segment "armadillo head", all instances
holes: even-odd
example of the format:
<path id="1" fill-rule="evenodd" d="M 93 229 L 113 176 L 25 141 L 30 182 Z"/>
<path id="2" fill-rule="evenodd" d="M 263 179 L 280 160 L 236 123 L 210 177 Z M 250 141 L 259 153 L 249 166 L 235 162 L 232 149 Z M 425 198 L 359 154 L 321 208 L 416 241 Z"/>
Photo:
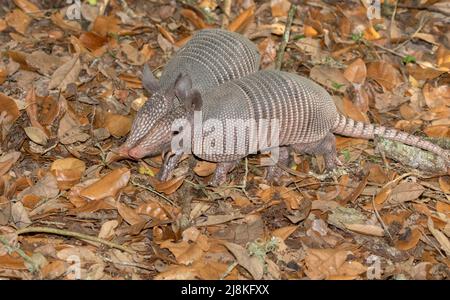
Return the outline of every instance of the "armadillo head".
<path id="1" fill-rule="evenodd" d="M 200 93 L 196 90 L 192 88 L 192 83 L 188 75 L 178 77 L 175 84 L 175 92 L 182 105 L 179 106 L 167 112 L 155 122 L 148 131 L 134 146 L 129 149 L 128 154 L 131 157 L 137 159 L 148 156 L 152 156 L 171 150 L 175 152 L 180 149 L 171 149 L 174 144 L 175 138 L 179 141 L 180 134 L 186 133 L 185 129 L 191 130 L 187 127 L 187 123 L 192 123 L 193 113 L 194 109 L 199 110 L 202 104 Z"/>
<path id="2" fill-rule="evenodd" d="M 163 115 L 169 111 L 173 103 L 173 98 L 175 95 L 174 91 L 162 91 L 158 81 L 154 76 L 149 68 L 145 64 L 142 80 L 143 87 L 152 94 L 152 95 L 138 112 L 133 124 L 130 132 L 124 144 L 121 145 L 117 151 L 120 155 L 126 157 L 130 149 L 136 146 L 140 141 Z"/>

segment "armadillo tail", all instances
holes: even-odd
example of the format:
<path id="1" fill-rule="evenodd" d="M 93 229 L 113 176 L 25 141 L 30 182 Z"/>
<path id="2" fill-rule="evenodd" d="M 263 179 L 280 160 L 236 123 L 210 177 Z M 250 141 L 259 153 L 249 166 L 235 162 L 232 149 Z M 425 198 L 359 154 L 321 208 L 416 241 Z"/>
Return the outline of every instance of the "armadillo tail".
<path id="1" fill-rule="evenodd" d="M 449 151 L 445 150 L 438 146 L 417 136 L 392 128 L 365 123 L 353 120 L 342 115 L 339 115 L 334 125 L 333 132 L 341 135 L 358 138 L 372 139 L 376 136 L 380 136 L 387 139 L 400 142 L 405 144 L 423 149 L 434 153 L 443 158 L 447 165 L 450 165 Z"/>

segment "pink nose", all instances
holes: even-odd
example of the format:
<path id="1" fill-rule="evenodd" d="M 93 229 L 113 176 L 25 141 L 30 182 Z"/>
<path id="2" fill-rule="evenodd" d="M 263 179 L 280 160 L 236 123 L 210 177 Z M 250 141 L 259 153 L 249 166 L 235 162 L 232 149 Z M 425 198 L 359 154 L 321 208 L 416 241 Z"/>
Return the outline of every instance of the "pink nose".
<path id="1" fill-rule="evenodd" d="M 139 159 L 143 157 L 144 156 L 143 153 L 142 149 L 139 148 L 141 147 L 135 147 L 131 149 L 128 152 L 128 156 L 129 156 L 135 159 Z"/>

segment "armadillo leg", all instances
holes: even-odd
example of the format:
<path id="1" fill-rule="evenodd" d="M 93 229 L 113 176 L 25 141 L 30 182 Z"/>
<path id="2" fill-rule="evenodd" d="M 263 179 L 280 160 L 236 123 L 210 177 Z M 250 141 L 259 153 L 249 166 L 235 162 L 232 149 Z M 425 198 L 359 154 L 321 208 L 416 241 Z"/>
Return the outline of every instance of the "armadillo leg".
<path id="1" fill-rule="evenodd" d="M 322 139 L 318 141 L 313 143 L 303 144 L 296 144 L 292 146 L 296 152 L 301 153 L 306 153 L 312 155 L 324 155 L 325 165 L 328 170 L 334 170 L 337 166 L 342 165 L 337 156 L 336 145 L 336 140 L 334 135 L 330 132 Z"/>
<path id="2" fill-rule="evenodd" d="M 183 154 L 183 152 L 179 152 L 174 154 L 170 156 L 169 155 L 165 157 L 163 164 L 161 168 L 156 176 L 157 179 L 161 181 L 167 181 L 171 176 L 173 171 L 181 158 Z"/>
<path id="3" fill-rule="evenodd" d="M 279 150 L 279 158 L 277 164 L 274 165 L 267 168 L 267 172 L 265 178 L 269 183 L 276 184 L 280 184 L 280 180 L 282 175 L 286 174 L 286 172 L 277 165 L 289 166 L 291 161 L 290 158 L 289 152 L 289 148 L 287 147 L 280 147 Z"/>
<path id="4" fill-rule="evenodd" d="M 227 176 L 227 174 L 239 163 L 239 159 L 238 161 L 226 162 L 221 162 L 217 164 L 216 170 L 212 178 L 208 183 L 208 185 L 213 186 L 219 186 L 226 182 Z"/>

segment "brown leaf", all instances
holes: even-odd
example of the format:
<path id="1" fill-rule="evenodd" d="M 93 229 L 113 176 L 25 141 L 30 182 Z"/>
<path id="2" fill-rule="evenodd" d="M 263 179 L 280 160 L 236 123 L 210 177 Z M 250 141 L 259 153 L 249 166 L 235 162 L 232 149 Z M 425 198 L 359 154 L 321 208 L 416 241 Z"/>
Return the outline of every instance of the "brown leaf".
<path id="1" fill-rule="evenodd" d="M 166 241 L 161 243 L 160 247 L 169 249 L 173 254 L 178 262 L 182 264 L 187 265 L 191 264 L 196 261 L 200 260 L 204 253 L 204 252 L 198 243 L 190 243 L 186 241 L 182 241 L 178 243 L 175 243 L 171 241 Z"/>
<path id="2" fill-rule="evenodd" d="M 421 231 L 417 228 L 413 228 L 408 235 L 400 238 L 396 241 L 395 246 L 398 249 L 403 251 L 407 251 L 411 249 L 415 248 L 420 239 L 422 235 Z"/>
<path id="3" fill-rule="evenodd" d="M 371 78 L 375 80 L 387 90 L 391 91 L 403 82 L 401 75 L 397 69 L 390 64 L 386 62 L 382 61 L 370 63 L 369 62 L 367 70 L 367 77 Z"/>
<path id="4" fill-rule="evenodd" d="M 29 16 L 20 10 L 18 9 L 14 9 L 14 10 L 6 15 L 5 19 L 9 26 L 13 27 L 16 31 L 24 35 L 25 35 L 26 32 L 32 20 Z"/>
<path id="5" fill-rule="evenodd" d="M 228 30 L 231 31 L 235 32 L 239 32 L 242 30 L 250 23 L 254 16 L 255 10 L 255 6 L 253 5 L 248 8 L 232 21 L 228 27 Z"/>
<path id="6" fill-rule="evenodd" d="M 119 213 L 125 221 L 131 225 L 133 225 L 141 223 L 145 221 L 145 219 L 138 215 L 135 211 L 135 210 L 130 208 L 123 204 L 119 202 L 117 204 L 117 209 Z"/>
<path id="7" fill-rule="evenodd" d="M 11 215 L 15 225 L 19 228 L 23 228 L 28 226 L 32 223 L 28 214 L 28 213 L 22 203 L 22 202 L 19 201 L 11 205 Z"/>
<path id="8" fill-rule="evenodd" d="M 41 128 L 37 127 L 25 127 L 24 130 L 28 137 L 34 142 L 40 145 L 45 146 L 47 143 L 48 139 L 46 134 Z"/>
<path id="9" fill-rule="evenodd" d="M 120 21 L 120 20 L 113 15 L 109 16 L 98 16 L 94 22 L 93 28 L 92 31 L 93 32 L 103 37 L 105 37 L 109 34 L 118 35 L 121 29 L 119 25 Z"/>
<path id="10" fill-rule="evenodd" d="M 98 237 L 104 239 L 111 239 L 115 234 L 115 229 L 119 224 L 117 220 L 109 220 L 111 221 L 106 221 L 106 222 L 102 224 Z"/>
<path id="11" fill-rule="evenodd" d="M 85 47 L 91 51 L 94 51 L 102 47 L 106 44 L 108 40 L 104 37 L 92 32 L 83 32 L 79 37 L 80 42 L 82 43 L 84 47 Z"/>
<path id="12" fill-rule="evenodd" d="M 76 32 L 75 33 L 81 32 L 81 25 L 79 22 L 75 21 L 68 21 L 64 20 L 64 18 L 59 12 L 55 12 L 50 18 L 54 24 L 64 30 Z"/>
<path id="13" fill-rule="evenodd" d="M 440 231 L 439 230 L 434 228 L 434 226 L 433 221 L 431 217 L 429 217 L 427 222 L 428 228 L 432 234 L 436 239 L 439 243 L 441 247 L 441 249 L 445 251 L 446 255 L 449 256 L 450 254 L 450 242 L 448 238 Z"/>
<path id="14" fill-rule="evenodd" d="M 43 278 L 50 279 L 55 279 L 59 278 L 67 271 L 68 265 L 66 262 L 59 260 L 51 262 L 48 265 L 44 266 L 41 270 Z"/>
<path id="15" fill-rule="evenodd" d="M 364 62 L 361 58 L 358 58 L 348 66 L 347 67 L 344 72 L 344 77 L 349 81 L 353 83 L 360 84 L 364 83 L 365 80 L 367 75 L 367 71 L 366 66 Z"/>
<path id="16" fill-rule="evenodd" d="M 13 124 L 17 119 L 18 118 L 20 113 L 16 103 L 12 98 L 7 96 L 2 93 L 0 93 L 0 124 L 2 124 L 2 126 L 8 125 L 8 126 Z"/>
<path id="17" fill-rule="evenodd" d="M 442 191 L 447 194 L 450 194 L 450 176 L 441 176 L 439 179 L 439 184 Z"/>
<path id="18" fill-rule="evenodd" d="M 344 224 L 346 228 L 352 231 L 362 234 L 376 236 L 380 237 L 384 236 L 384 230 L 380 226 L 364 224 Z"/>
<path id="19" fill-rule="evenodd" d="M 238 263 L 249 272 L 252 276 L 254 280 L 261 280 L 264 273 L 264 265 L 262 261 L 258 257 L 249 255 L 247 249 L 239 245 L 232 243 L 223 243 L 228 249 L 235 257 Z"/>
<path id="20" fill-rule="evenodd" d="M 340 69 L 325 66 L 315 65 L 310 71 L 310 75 L 311 79 L 332 90 L 335 90 L 340 92 L 344 92 L 348 87 L 349 83 L 342 73 Z"/>
<path id="21" fill-rule="evenodd" d="M 205 177 L 210 175 L 214 173 L 216 169 L 216 163 L 213 163 L 205 161 L 198 161 L 196 165 L 193 170 L 198 176 Z"/>
<path id="22" fill-rule="evenodd" d="M 129 169 L 123 167 L 123 168 L 116 169 L 104 176 L 102 178 L 91 185 L 83 189 L 80 193 L 80 195 L 91 200 L 96 200 L 103 199 L 107 197 L 115 197 L 128 183 L 131 174 Z"/>
<path id="23" fill-rule="evenodd" d="M 14 0 L 14 3 L 26 13 L 30 15 L 35 18 L 42 18 L 44 17 L 44 13 L 35 5 L 27 0 Z"/>
<path id="24" fill-rule="evenodd" d="M 64 159 L 59 159 L 53 162 L 50 169 L 52 173 L 56 178 L 58 182 L 58 187 L 61 189 L 67 189 L 78 183 L 85 171 L 86 167 L 85 162 L 75 158 L 62 158 Z"/>
<path id="25" fill-rule="evenodd" d="M 437 87 L 432 87 L 432 85 L 428 83 L 423 87 L 423 96 L 424 94 L 425 101 L 428 107 L 433 108 L 445 105 L 450 106 L 450 85 L 445 84 Z"/>
<path id="26" fill-rule="evenodd" d="M 150 177 L 150 182 L 155 189 L 156 190 L 163 193 L 167 195 L 169 195 L 173 193 L 183 184 L 185 176 L 180 176 L 182 177 L 177 177 L 167 181 L 163 182 L 158 181 L 155 179 Z"/>
<path id="27" fill-rule="evenodd" d="M 129 117 L 117 114 L 108 113 L 106 116 L 104 123 L 104 127 L 110 132 L 110 134 L 117 138 L 125 136 L 130 131 L 132 123 L 132 121 Z"/>
<path id="28" fill-rule="evenodd" d="M 180 12 L 180 14 L 190 21 L 197 29 L 203 29 L 211 27 L 211 26 L 208 25 L 204 23 L 204 22 L 193 10 L 187 9 L 182 9 Z"/>
<path id="29" fill-rule="evenodd" d="M 271 0 L 270 2 L 272 17 L 286 17 L 290 8 L 291 4 L 288 0 Z"/>
<path id="30" fill-rule="evenodd" d="M 306 267 L 305 274 L 311 279 L 323 279 L 341 276 L 349 276 L 351 278 L 356 278 L 356 276 L 363 273 L 368 269 L 355 261 L 347 261 L 347 257 L 352 253 L 350 251 L 337 249 L 307 249 L 305 260 Z"/>
<path id="31" fill-rule="evenodd" d="M 272 232 L 272 236 L 277 237 L 283 240 L 283 241 L 287 239 L 299 226 L 287 226 L 285 227 L 279 228 L 275 230 Z"/>
<path id="32" fill-rule="evenodd" d="M 412 201 L 417 199 L 421 196 L 425 189 L 422 185 L 412 182 L 402 182 L 397 186 L 393 189 L 389 200 L 390 203 L 403 203 L 408 201 Z"/>
<path id="33" fill-rule="evenodd" d="M 79 74 L 81 70 L 81 65 L 80 60 L 78 55 L 75 55 L 74 57 L 59 67 L 53 74 L 48 87 L 49 89 L 53 89 L 58 88 L 64 91 L 69 83 L 75 83 L 78 79 Z"/>

